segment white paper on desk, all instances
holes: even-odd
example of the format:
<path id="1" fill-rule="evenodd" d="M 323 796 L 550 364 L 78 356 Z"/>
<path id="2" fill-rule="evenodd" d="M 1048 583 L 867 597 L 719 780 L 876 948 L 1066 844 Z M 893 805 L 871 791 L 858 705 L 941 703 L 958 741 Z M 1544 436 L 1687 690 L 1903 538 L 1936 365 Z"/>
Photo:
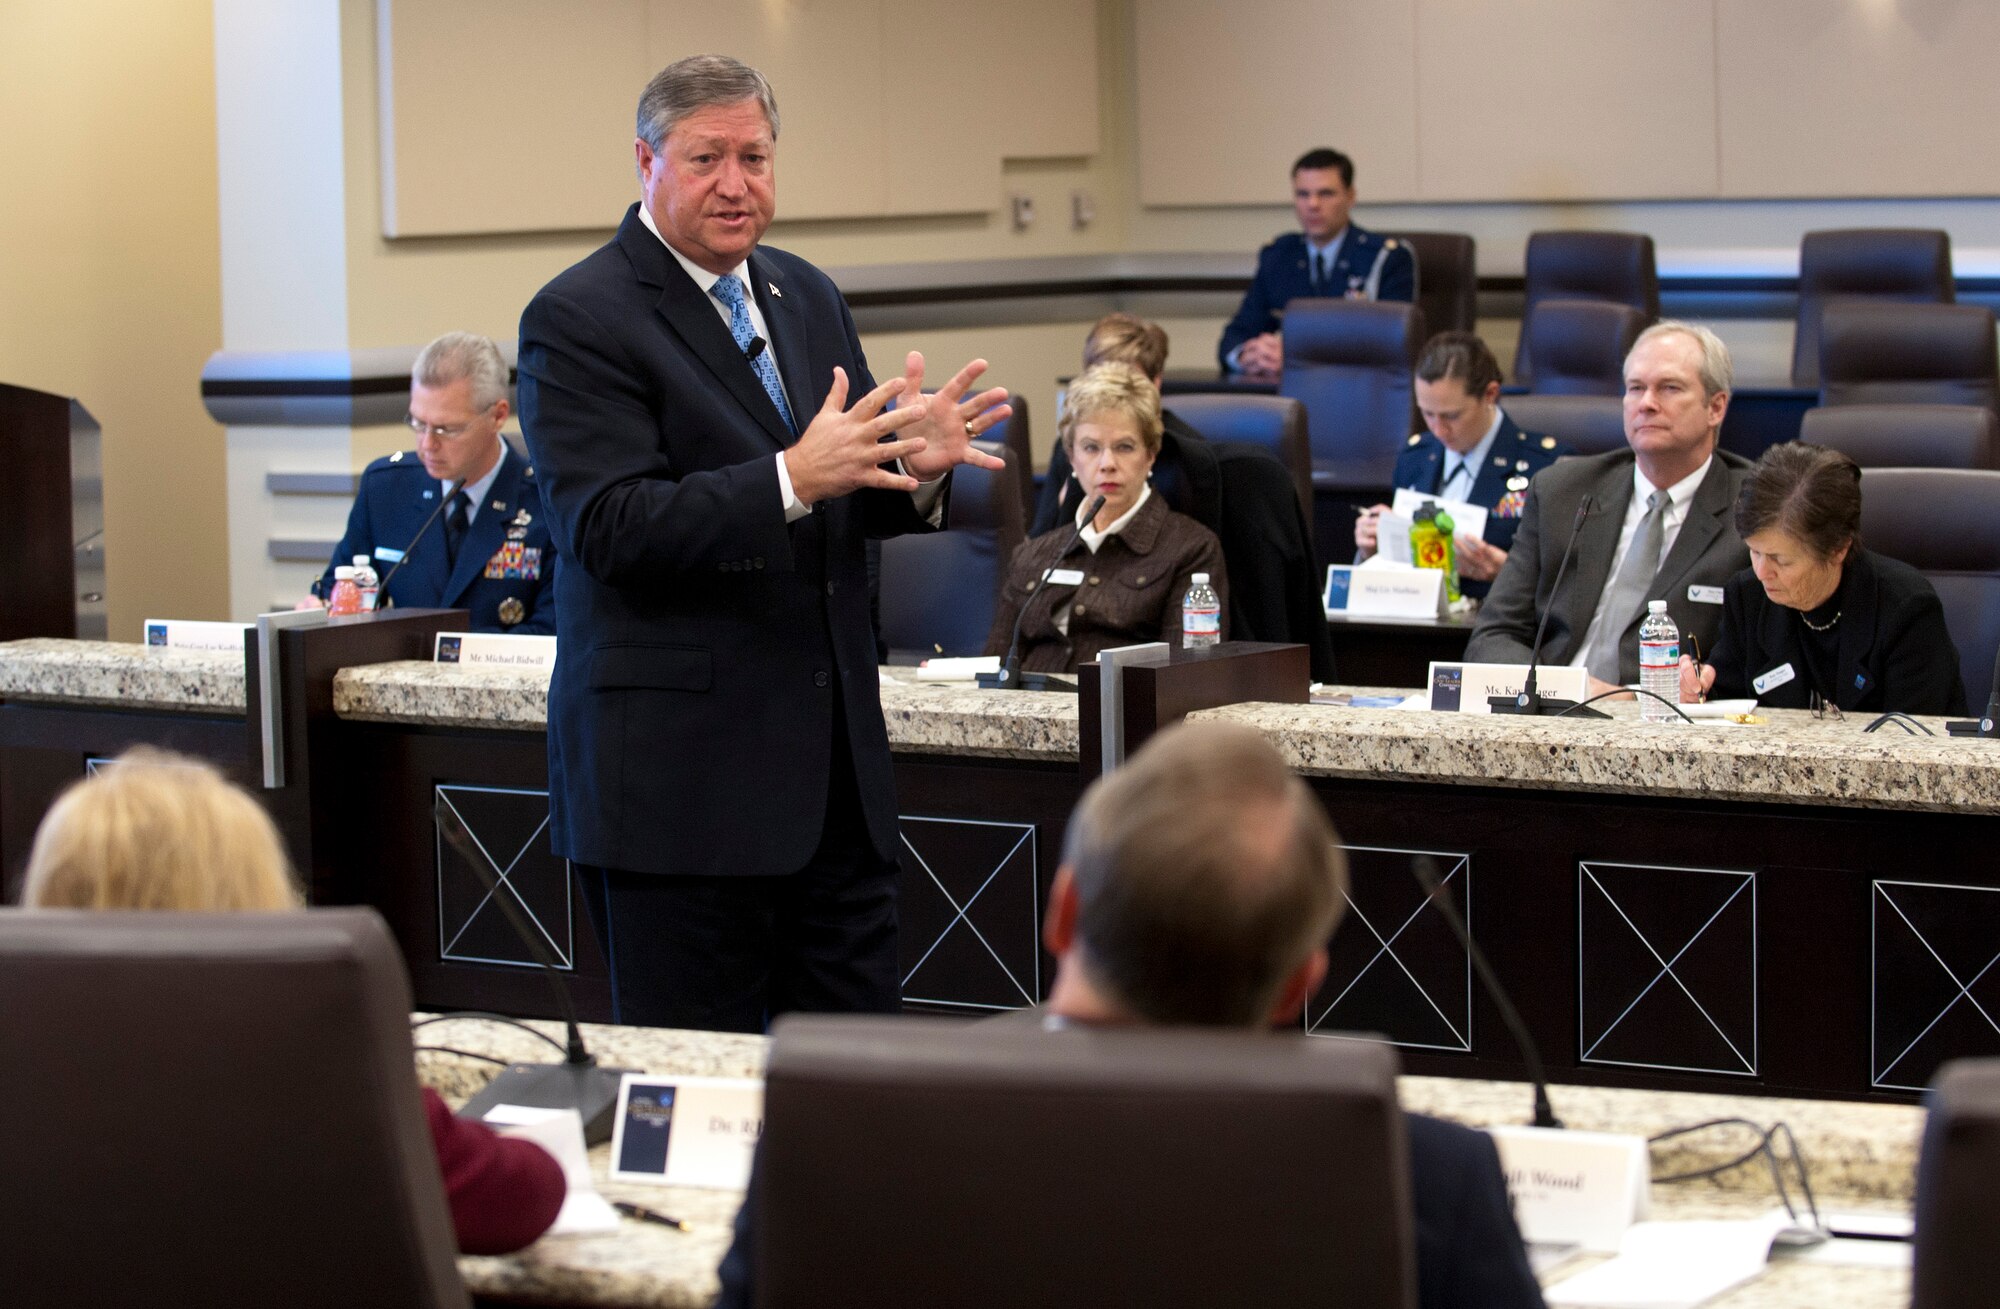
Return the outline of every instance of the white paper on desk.
<path id="1" fill-rule="evenodd" d="M 548 1233 L 554 1235 L 610 1231 L 619 1227 L 619 1215 L 596 1189 L 589 1167 L 581 1119 L 576 1109 L 557 1109 L 503 1104 L 492 1107 L 484 1120 L 503 1135 L 530 1140 L 549 1152 L 562 1168 L 567 1186 L 564 1202 Z"/>
<path id="2" fill-rule="evenodd" d="M 1482 539 L 1488 513 L 1485 508 L 1468 502 L 1419 493 L 1405 488 L 1399 488 L 1395 491 L 1391 507 L 1393 512 L 1413 520 L 1416 512 L 1427 502 L 1436 503 L 1447 512 L 1453 521 L 1454 535 Z"/>
<path id="3" fill-rule="evenodd" d="M 1586 1306 L 1592 1309 L 1690 1309 L 1759 1274 L 1766 1267 L 1774 1237 L 1789 1222 L 1781 1213 L 1747 1221 L 1645 1222 L 1631 1227 L 1617 1257 L 1546 1289 L 1544 1298 L 1550 1306 Z"/>
<path id="4" fill-rule="evenodd" d="M 997 655 L 972 657 L 933 657 L 923 661 L 916 673 L 918 682 L 945 681 L 972 681 L 979 673 L 994 673 L 999 671 L 1000 659 Z"/>
<path id="5" fill-rule="evenodd" d="M 1415 566 L 1410 543 L 1411 518 L 1408 513 L 1399 513 L 1392 509 L 1377 518 L 1377 551 L 1364 565 L 1379 559 L 1384 564 Z"/>

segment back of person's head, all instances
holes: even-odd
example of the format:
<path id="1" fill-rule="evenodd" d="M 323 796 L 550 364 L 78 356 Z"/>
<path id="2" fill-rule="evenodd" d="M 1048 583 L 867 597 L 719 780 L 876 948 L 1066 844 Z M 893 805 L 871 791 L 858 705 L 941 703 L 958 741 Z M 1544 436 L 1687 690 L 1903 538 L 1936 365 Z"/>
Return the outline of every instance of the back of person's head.
<path id="1" fill-rule="evenodd" d="M 489 407 L 508 396 L 508 368 L 498 346 L 488 337 L 468 332 L 450 332 L 429 342 L 420 352 L 412 367 L 412 383 L 429 388 L 441 388 L 469 378 L 473 402 L 483 408 Z"/>
<path id="2" fill-rule="evenodd" d="M 1448 379 L 1458 379 L 1468 396 L 1482 397 L 1491 386 L 1501 384 L 1503 377 L 1498 362 L 1490 348 L 1477 334 L 1464 331 L 1445 331 L 1432 336 L 1424 346 L 1415 370 L 1416 379 L 1433 384 Z"/>
<path id="3" fill-rule="evenodd" d="M 1076 938 L 1084 970 L 1098 988 L 1140 1020 L 1163 1024 L 1251 1027 L 1264 1024 L 1292 975 L 1328 941 L 1344 907 L 1345 863 L 1332 825 L 1314 796 L 1261 735 L 1239 725 L 1207 722 L 1180 724 L 1152 739 L 1123 766 L 1090 786 L 1071 820 L 1064 853 L 1077 898 Z"/>
<path id="4" fill-rule="evenodd" d="M 1085 370 L 1107 361 L 1132 364 L 1150 379 L 1159 379 L 1164 370 L 1169 351 L 1168 333 L 1155 323 L 1121 311 L 1106 315 L 1094 325 L 1086 340 L 1082 360 Z"/>
<path id="5" fill-rule="evenodd" d="M 23 893 L 24 905 L 51 908 L 214 911 L 293 909 L 301 904 L 278 834 L 262 807 L 206 763 L 150 747 L 136 747 L 64 792 L 41 822 L 31 850 Z"/>

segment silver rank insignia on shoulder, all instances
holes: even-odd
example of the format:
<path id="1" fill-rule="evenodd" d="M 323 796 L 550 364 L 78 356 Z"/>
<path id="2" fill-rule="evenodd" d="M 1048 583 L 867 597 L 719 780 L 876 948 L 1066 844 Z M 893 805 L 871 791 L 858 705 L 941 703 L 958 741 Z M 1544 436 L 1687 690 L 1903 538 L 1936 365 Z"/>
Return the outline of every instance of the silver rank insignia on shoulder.
<path id="1" fill-rule="evenodd" d="M 1408 444 L 1411 447 L 1416 447 L 1422 442 L 1422 434 L 1414 434 L 1409 437 Z"/>
<path id="2" fill-rule="evenodd" d="M 1508 479 L 1505 485 L 1508 491 L 1522 491 L 1528 488 L 1529 480 L 1526 476 L 1517 475 Z"/>
<path id="3" fill-rule="evenodd" d="M 400 462 L 404 457 L 404 451 L 396 451 L 388 458 L 391 463 Z"/>
<path id="4" fill-rule="evenodd" d="M 1541 447 L 1546 450 L 1551 450 L 1555 448 L 1557 444 L 1555 438 L 1548 436 L 1544 436 L 1541 440 Z"/>
<path id="5" fill-rule="evenodd" d="M 525 607 L 518 597 L 508 596 L 498 604 L 497 615 L 502 625 L 511 627 L 520 623 L 525 617 Z"/>

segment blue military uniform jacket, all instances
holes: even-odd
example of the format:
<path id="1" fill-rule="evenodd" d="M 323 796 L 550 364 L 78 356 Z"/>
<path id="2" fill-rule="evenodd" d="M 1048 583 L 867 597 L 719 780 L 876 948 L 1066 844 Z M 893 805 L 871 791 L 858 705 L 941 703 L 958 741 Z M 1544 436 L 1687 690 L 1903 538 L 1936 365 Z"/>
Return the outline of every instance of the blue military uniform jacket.
<path id="1" fill-rule="evenodd" d="M 1410 247 L 1392 238 L 1386 238 L 1350 223 L 1324 284 L 1313 284 L 1305 235 L 1295 232 L 1281 235 L 1260 251 L 1257 270 L 1241 304 L 1222 335 L 1218 355 L 1226 369 L 1229 355 L 1247 339 L 1280 329 L 1284 310 L 1292 299 L 1311 297 L 1341 298 L 1350 296 L 1379 301 L 1414 302 L 1417 288 L 1417 267 Z"/>
<path id="2" fill-rule="evenodd" d="M 1470 493 L 1459 498 L 1489 510 L 1483 538 L 1498 549 L 1510 550 L 1524 509 L 1529 480 L 1560 458 L 1578 453 L 1571 447 L 1553 438 L 1523 431 L 1502 410 L 1501 425 L 1483 465 L 1477 470 Z M 1426 431 L 1412 435 L 1394 467 L 1394 486 L 1428 494 L 1438 493 L 1447 452 L 1442 442 Z M 1482 598 L 1489 584 L 1466 580 L 1462 585 L 1466 594 Z"/>
<path id="3" fill-rule="evenodd" d="M 331 592 L 333 567 L 348 564 L 356 554 L 369 554 L 377 573 L 385 578 L 422 528 L 406 566 L 397 570 L 381 603 L 406 608 L 467 608 L 473 631 L 553 635 L 555 630 L 555 573 L 557 561 L 533 468 L 519 452 L 507 447 L 498 472 L 470 524 L 453 567 L 447 567 L 443 514 L 426 528 L 425 522 L 438 507 L 441 483 L 429 476 L 415 454 L 403 451 L 374 461 L 364 470 L 345 533 L 317 590 L 323 597 Z"/>

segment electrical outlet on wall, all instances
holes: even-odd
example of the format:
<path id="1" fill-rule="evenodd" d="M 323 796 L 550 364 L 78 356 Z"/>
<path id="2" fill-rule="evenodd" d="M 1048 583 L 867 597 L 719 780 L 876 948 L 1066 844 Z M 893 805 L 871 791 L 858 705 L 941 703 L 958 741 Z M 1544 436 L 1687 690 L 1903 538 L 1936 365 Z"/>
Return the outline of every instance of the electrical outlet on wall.
<path id="1" fill-rule="evenodd" d="M 1095 218 L 1094 199 L 1088 191 L 1077 190 L 1071 193 L 1071 216 L 1073 228 L 1079 229 L 1086 228 Z"/>
<path id="2" fill-rule="evenodd" d="M 1031 226 L 1035 218 L 1035 210 L 1033 197 L 1024 193 L 1014 193 L 1009 197 L 1013 228 L 1017 231 L 1024 231 Z"/>

